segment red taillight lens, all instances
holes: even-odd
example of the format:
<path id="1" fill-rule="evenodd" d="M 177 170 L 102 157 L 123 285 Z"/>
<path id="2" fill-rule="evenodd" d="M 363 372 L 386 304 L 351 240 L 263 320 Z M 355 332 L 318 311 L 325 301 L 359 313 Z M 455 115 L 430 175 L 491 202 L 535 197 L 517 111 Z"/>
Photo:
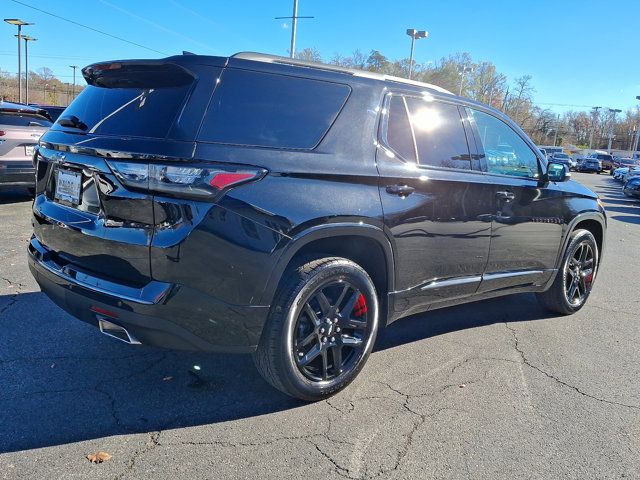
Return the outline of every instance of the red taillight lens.
<path id="1" fill-rule="evenodd" d="M 266 174 L 266 170 L 250 167 L 235 167 L 230 165 L 218 166 L 195 164 L 153 164 L 112 161 L 107 162 L 116 176 L 128 187 L 147 190 L 172 196 L 215 200 L 224 192 L 233 187 L 260 179 Z"/>
<path id="2" fill-rule="evenodd" d="M 253 173 L 244 172 L 228 173 L 222 173 L 222 172 L 214 175 L 212 179 L 208 182 L 211 186 L 220 190 L 224 189 L 252 178 L 255 177 Z"/>
<path id="3" fill-rule="evenodd" d="M 4 136 L 5 135 L 5 131 L 0 130 L 0 136 Z"/>

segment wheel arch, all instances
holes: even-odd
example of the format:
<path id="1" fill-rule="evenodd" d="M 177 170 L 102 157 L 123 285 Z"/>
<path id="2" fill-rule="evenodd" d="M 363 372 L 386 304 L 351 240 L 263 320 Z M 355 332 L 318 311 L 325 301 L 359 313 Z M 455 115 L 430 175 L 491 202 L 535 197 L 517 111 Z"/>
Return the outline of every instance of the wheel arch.
<path id="1" fill-rule="evenodd" d="M 561 244 L 556 261 L 556 272 L 560 270 L 563 257 L 571 236 L 572 232 L 579 228 L 583 228 L 589 230 L 594 236 L 598 245 L 598 250 L 599 262 L 602 258 L 602 254 L 605 244 L 606 219 L 603 213 L 595 211 L 581 213 L 576 215 L 568 225 Z M 555 279 L 555 275 L 553 275 L 546 286 L 549 287 Z"/>
<path id="2" fill-rule="evenodd" d="M 356 223 L 341 223 L 315 226 L 300 233 L 291 239 L 284 248 L 270 275 L 261 299 L 262 305 L 271 305 L 277 288 L 284 273 L 289 265 L 297 258 L 303 255 L 325 254 L 344 257 L 356 262 L 364 268 L 371 277 L 384 305 L 388 308 L 387 293 L 393 291 L 395 279 L 394 260 L 393 250 L 390 242 L 383 230 L 373 225 Z M 375 247 L 379 251 L 369 251 L 367 247 Z"/>

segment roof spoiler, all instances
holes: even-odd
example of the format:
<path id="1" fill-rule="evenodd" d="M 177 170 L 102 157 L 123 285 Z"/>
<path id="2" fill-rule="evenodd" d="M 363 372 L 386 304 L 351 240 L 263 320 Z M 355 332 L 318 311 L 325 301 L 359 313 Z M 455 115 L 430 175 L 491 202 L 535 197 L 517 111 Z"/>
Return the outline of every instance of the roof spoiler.
<path id="1" fill-rule="evenodd" d="M 83 76 L 89 85 L 106 88 L 140 88 L 144 89 L 153 88 L 177 87 L 191 84 L 196 77 L 186 69 L 179 64 L 166 60 L 134 60 L 101 62 L 90 65 L 82 69 Z"/>

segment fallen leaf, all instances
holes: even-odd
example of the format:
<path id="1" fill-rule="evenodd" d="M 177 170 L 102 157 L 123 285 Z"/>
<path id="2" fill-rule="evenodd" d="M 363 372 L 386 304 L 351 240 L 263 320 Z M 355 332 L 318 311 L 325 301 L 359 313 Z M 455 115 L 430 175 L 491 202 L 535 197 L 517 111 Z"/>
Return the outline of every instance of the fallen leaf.
<path id="1" fill-rule="evenodd" d="M 167 376 L 163 378 L 163 381 L 170 381 L 174 378 L 171 376 Z"/>
<path id="2" fill-rule="evenodd" d="M 100 451 L 96 453 L 87 455 L 86 457 L 90 462 L 95 463 L 101 463 L 108 460 L 112 458 L 112 457 L 113 456 L 108 453 Z"/>
<path id="3" fill-rule="evenodd" d="M 465 384 L 461 384 L 460 383 L 459 388 L 464 388 L 467 386 Z"/>

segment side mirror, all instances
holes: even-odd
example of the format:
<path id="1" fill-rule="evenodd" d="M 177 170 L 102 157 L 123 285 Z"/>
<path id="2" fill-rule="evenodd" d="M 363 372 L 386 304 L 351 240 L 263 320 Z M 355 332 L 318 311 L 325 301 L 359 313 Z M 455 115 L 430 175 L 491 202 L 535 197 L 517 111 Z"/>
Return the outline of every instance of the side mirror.
<path id="1" fill-rule="evenodd" d="M 563 182 L 567 181 L 572 177 L 566 165 L 558 163 L 549 162 L 547 165 L 546 180 L 554 182 Z"/>

